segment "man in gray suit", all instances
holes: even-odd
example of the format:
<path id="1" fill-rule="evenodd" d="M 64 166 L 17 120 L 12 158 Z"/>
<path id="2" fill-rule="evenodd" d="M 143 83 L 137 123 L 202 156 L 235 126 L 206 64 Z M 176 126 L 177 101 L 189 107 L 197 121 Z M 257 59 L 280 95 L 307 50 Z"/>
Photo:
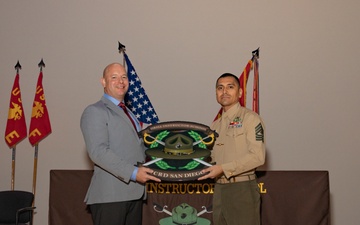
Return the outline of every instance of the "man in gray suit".
<path id="1" fill-rule="evenodd" d="M 86 196 L 85 201 L 90 208 L 93 220 L 95 225 L 124 225 L 129 224 L 134 225 L 142 223 L 142 200 L 146 196 L 144 183 L 149 180 L 160 182 L 159 179 L 151 175 L 152 170 L 144 167 L 136 167 L 137 162 L 143 162 L 145 159 L 145 147 L 142 141 L 137 135 L 137 129 L 140 130 L 140 125 L 135 116 L 131 114 L 130 110 L 127 110 L 131 118 L 128 117 L 123 109 L 118 106 L 123 101 L 129 87 L 129 81 L 124 67 L 120 64 L 116 63 L 112 63 L 105 68 L 101 79 L 101 83 L 104 88 L 104 94 L 100 101 L 87 107 L 84 111 L 81 118 L 81 128 L 84 138 L 89 156 L 94 164 L 94 173 Z M 130 119 L 135 123 L 136 131 Z"/>

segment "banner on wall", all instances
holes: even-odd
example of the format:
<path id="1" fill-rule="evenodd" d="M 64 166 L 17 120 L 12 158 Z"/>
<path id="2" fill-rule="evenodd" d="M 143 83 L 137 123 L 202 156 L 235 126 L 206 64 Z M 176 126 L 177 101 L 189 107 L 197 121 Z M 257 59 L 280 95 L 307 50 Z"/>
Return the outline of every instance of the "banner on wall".
<path id="1" fill-rule="evenodd" d="M 261 215 L 262 225 L 302 225 L 307 224 L 326 225 L 330 225 L 330 202 L 329 175 L 328 171 L 257 171 L 258 180 L 262 200 L 261 211 Z M 147 198 L 144 202 L 143 209 L 143 225 L 168 224 L 174 225 L 173 221 L 189 222 L 198 219 L 204 224 L 209 224 L 212 220 L 212 200 L 214 189 L 214 183 L 210 180 L 202 182 L 149 182 L 146 184 L 147 194 Z M 91 215 L 86 205 L 83 200 L 85 195 L 93 173 L 93 170 L 50 170 L 49 222 L 49 225 L 88 224 L 92 224 Z M 182 212 L 183 220 L 176 219 Z M 65 200 L 63 196 L 69 196 Z M 191 217 L 186 218 L 187 215 Z"/>
<path id="2" fill-rule="evenodd" d="M 143 217 L 148 219 L 143 220 L 143 224 L 158 224 L 162 225 L 185 224 L 207 225 L 211 224 L 212 218 L 212 196 L 214 192 L 214 183 L 208 181 L 200 182 L 194 181 L 196 182 L 161 182 L 163 183 L 150 182 L 146 184 L 146 188 L 148 195 L 146 202 L 143 209 Z M 152 222 L 145 222 L 150 221 Z"/>

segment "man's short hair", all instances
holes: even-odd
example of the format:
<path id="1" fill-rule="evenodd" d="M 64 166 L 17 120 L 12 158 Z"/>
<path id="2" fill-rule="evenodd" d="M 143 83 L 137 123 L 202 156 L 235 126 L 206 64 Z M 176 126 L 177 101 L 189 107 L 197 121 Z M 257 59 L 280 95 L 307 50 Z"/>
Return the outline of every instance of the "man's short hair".
<path id="1" fill-rule="evenodd" d="M 229 73 L 225 73 L 221 75 L 216 81 L 216 86 L 217 84 L 219 79 L 226 77 L 233 77 L 238 86 L 240 87 L 240 85 L 239 78 L 233 74 Z"/>

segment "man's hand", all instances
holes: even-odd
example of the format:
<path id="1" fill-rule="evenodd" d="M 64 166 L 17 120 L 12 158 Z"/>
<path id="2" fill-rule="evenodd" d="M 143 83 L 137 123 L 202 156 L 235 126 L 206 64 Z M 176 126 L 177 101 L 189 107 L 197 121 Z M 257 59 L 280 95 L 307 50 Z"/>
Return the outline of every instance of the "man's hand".
<path id="1" fill-rule="evenodd" d="M 209 173 L 199 178 L 197 179 L 199 180 L 209 179 L 207 178 L 215 179 L 217 177 L 221 176 L 223 174 L 223 170 L 221 166 L 219 165 L 214 165 L 212 166 L 202 170 L 201 172 L 204 173 Z"/>
<path id="2" fill-rule="evenodd" d="M 151 180 L 158 182 L 162 182 L 161 181 L 160 179 L 156 177 L 151 175 L 153 172 L 153 170 L 149 168 L 145 167 L 139 167 L 136 176 L 136 181 L 140 183 L 146 183 L 146 181 Z"/>

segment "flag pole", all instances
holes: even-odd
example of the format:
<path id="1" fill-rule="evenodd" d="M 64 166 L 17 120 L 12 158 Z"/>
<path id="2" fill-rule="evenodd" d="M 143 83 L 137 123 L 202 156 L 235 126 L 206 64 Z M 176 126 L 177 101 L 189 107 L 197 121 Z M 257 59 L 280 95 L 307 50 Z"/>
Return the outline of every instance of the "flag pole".
<path id="1" fill-rule="evenodd" d="M 33 183 L 32 192 L 34 196 L 35 199 L 36 189 L 37 173 L 37 169 L 38 155 L 38 144 L 35 145 L 34 160 L 33 176 Z"/>
<path id="2" fill-rule="evenodd" d="M 15 186 L 15 172 L 16 156 L 16 145 L 12 147 L 12 165 L 11 182 L 11 190 L 14 190 Z M 19 70 L 21 70 L 21 66 L 18 60 L 17 63 L 15 66 L 16 73 L 19 74 Z"/>
<path id="3" fill-rule="evenodd" d="M 14 190 L 15 182 L 15 161 L 16 151 L 16 147 L 13 147 L 12 150 L 12 165 L 11 180 L 11 190 Z"/>

